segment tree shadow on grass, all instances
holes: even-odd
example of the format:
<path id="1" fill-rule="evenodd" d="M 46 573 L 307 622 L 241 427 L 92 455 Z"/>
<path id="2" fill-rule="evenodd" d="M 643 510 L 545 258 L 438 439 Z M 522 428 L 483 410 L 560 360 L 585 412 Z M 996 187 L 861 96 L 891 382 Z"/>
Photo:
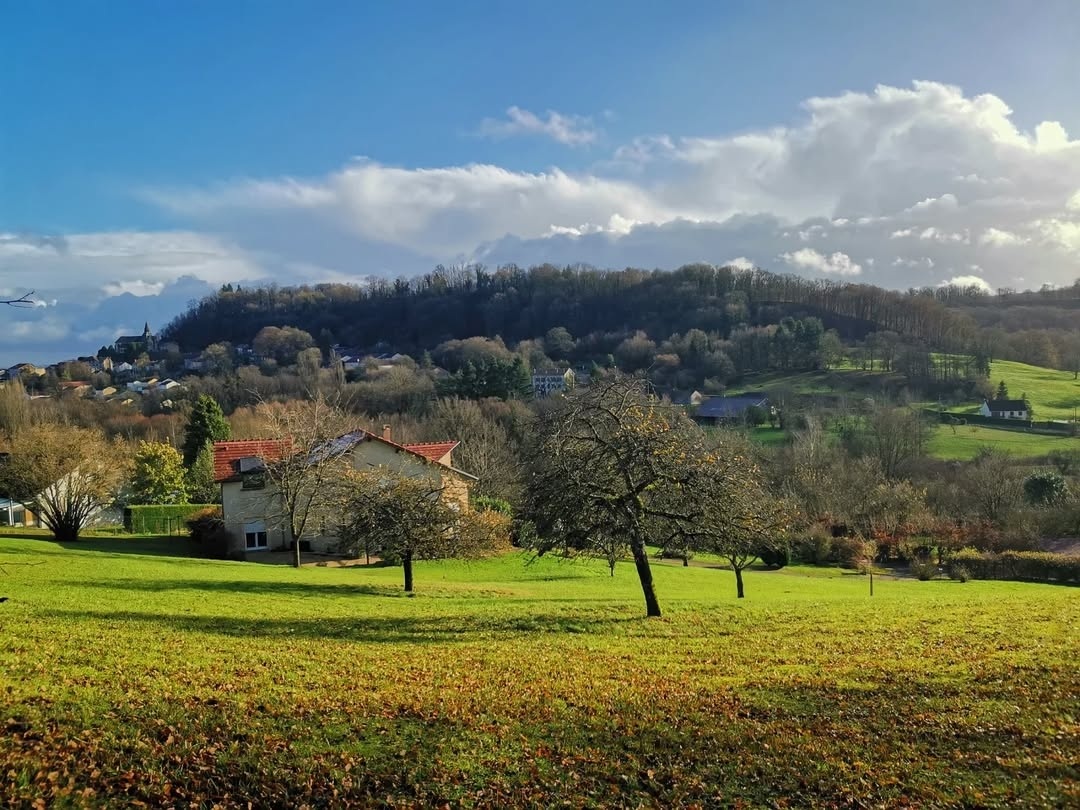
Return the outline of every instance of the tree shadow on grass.
<path id="1" fill-rule="evenodd" d="M 400 585 L 340 584 L 266 580 L 246 580 L 178 579 L 173 578 L 153 580 L 130 578 L 111 578 L 81 583 L 80 587 L 152 593 L 192 590 L 213 593 L 230 593 L 242 595 L 309 596 L 351 597 L 356 596 L 408 597 Z"/>
<path id="2" fill-rule="evenodd" d="M 87 611 L 53 610 L 42 614 L 65 621 L 96 621 L 151 625 L 174 631 L 213 634 L 234 638 L 323 639 L 386 643 L 441 643 L 489 640 L 494 635 L 514 636 L 527 634 L 602 633 L 623 624 L 645 621 L 641 618 L 628 616 L 598 616 L 584 613 L 566 614 L 536 614 L 519 617 L 469 614 L 442 616 L 399 617 L 371 616 L 283 619 L 150 613 L 130 611 Z"/>

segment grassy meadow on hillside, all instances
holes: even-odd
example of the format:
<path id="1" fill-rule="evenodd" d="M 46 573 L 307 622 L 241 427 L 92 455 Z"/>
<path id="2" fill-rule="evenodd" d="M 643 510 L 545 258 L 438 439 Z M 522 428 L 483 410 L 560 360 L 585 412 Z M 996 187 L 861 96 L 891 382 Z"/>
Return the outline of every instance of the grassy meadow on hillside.
<path id="1" fill-rule="evenodd" d="M 1079 590 L 1019 583 L 879 578 L 873 599 L 865 577 L 836 569 L 792 568 L 747 573 L 747 600 L 736 600 L 732 573 L 701 566 L 654 565 L 665 618 L 646 621 L 633 567 L 623 563 L 612 579 L 602 564 L 509 556 L 473 563 L 419 563 L 415 598 L 403 596 L 397 567 L 303 568 L 207 561 L 170 555 L 183 541 L 89 540 L 67 547 L 34 538 L 0 539 L 0 594 L 2 701 L 8 731 L 0 740 L 4 802 L 78 806 L 165 804 L 292 806 L 300 804 L 546 806 L 678 805 L 1062 806 L 1080 798 L 1075 753 L 1080 742 Z"/>
<path id="2" fill-rule="evenodd" d="M 986 447 L 1019 458 L 1041 458 L 1055 451 L 1067 451 L 1080 452 L 1080 438 L 1033 433 L 1023 431 L 971 425 L 953 427 L 944 425 L 935 425 L 926 447 L 927 453 L 935 457 L 948 460 L 970 460 Z"/>
<path id="3" fill-rule="evenodd" d="M 1018 397 L 1025 393 L 1031 402 L 1035 420 L 1072 420 L 1080 413 L 1080 380 L 1075 379 L 1072 372 L 1033 366 L 1017 362 L 998 360 L 991 364 L 990 380 L 995 387 L 1002 380 L 1006 382 L 1011 397 Z"/>

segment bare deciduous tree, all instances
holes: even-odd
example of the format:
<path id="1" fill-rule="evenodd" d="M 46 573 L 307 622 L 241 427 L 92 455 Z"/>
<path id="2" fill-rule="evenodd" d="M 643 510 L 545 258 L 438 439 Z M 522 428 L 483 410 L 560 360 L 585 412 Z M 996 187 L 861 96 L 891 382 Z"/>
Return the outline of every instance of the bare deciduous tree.
<path id="1" fill-rule="evenodd" d="M 534 444 L 528 451 L 526 512 L 537 528 L 536 548 L 540 553 L 555 549 L 583 551 L 608 557 L 612 545 L 624 544 L 634 559 L 649 616 L 661 616 L 647 552 L 647 544 L 665 545 L 681 533 L 689 516 L 686 498 L 675 497 L 691 479 L 685 463 L 689 446 L 700 440 L 701 432 L 681 411 L 669 407 L 650 395 L 643 380 L 618 376 L 598 382 L 553 404 L 539 416 Z"/>
<path id="2" fill-rule="evenodd" d="M 689 517 L 683 526 L 684 540 L 691 549 L 718 554 L 728 562 L 735 573 L 738 598 L 744 598 L 743 571 L 757 560 L 766 549 L 779 550 L 787 544 L 784 538 L 791 510 L 786 503 L 768 492 L 761 472 L 754 460 L 747 440 L 735 434 L 723 434 L 713 447 L 697 449 L 687 459 L 686 464 L 694 473 L 694 481 L 679 494 L 691 501 L 684 508 Z"/>
<path id="3" fill-rule="evenodd" d="M 349 432 L 351 425 L 341 410 L 319 394 L 310 401 L 295 401 L 282 404 L 263 403 L 258 408 L 276 451 L 263 458 L 267 487 L 267 496 L 273 517 L 286 532 L 294 553 L 293 563 L 296 568 L 301 564 L 301 539 L 314 522 L 333 509 L 338 493 L 336 486 L 342 471 L 341 449 L 335 445 L 334 440 Z"/>
<path id="4" fill-rule="evenodd" d="M 125 456 L 98 431 L 68 425 L 51 424 L 33 426 L 21 431 L 11 439 L 9 456 L 0 463 L 0 489 L 13 498 L 33 505 L 41 520 L 59 541 L 76 541 L 85 527 L 101 509 L 113 502 L 126 472 Z"/>

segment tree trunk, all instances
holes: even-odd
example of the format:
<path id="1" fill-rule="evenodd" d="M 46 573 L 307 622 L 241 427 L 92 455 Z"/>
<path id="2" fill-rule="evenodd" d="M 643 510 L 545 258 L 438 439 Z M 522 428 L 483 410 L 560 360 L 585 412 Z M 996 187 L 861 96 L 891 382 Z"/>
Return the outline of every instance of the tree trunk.
<path id="1" fill-rule="evenodd" d="M 742 570 L 739 566 L 734 568 L 736 578 L 737 590 L 737 598 L 744 598 L 744 586 L 742 574 Z"/>
<path id="2" fill-rule="evenodd" d="M 301 568 L 301 548 L 299 538 L 295 536 L 295 534 L 290 528 L 290 534 L 292 537 L 292 542 L 294 555 L 293 558 L 293 568 Z"/>
<path id="3" fill-rule="evenodd" d="M 413 593 L 413 575 L 412 556 L 411 552 L 407 552 L 403 557 L 404 581 L 404 591 L 408 593 Z"/>
<path id="4" fill-rule="evenodd" d="M 658 617 L 662 615 L 655 591 L 651 569 L 644 543 L 636 540 L 632 545 L 632 550 L 637 571 L 645 598 L 647 613 L 647 617 Z"/>
<path id="5" fill-rule="evenodd" d="M 55 539 L 59 542 L 74 542 L 79 540 L 81 527 L 78 523 L 74 523 L 66 521 L 62 521 L 50 527 Z"/>

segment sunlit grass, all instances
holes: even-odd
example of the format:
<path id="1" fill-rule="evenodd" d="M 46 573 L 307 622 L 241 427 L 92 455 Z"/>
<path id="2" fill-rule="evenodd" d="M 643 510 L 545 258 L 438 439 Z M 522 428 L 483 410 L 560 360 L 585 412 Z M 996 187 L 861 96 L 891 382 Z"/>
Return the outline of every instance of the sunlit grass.
<path id="1" fill-rule="evenodd" d="M 955 426 L 939 425 L 934 427 L 926 448 L 929 454 L 944 459 L 967 460 L 973 458 L 984 448 L 1023 458 L 1042 458 L 1053 451 L 1080 451 L 1080 438 L 1031 433 L 1020 430 L 1002 429 L 971 425 Z"/>
<path id="2" fill-rule="evenodd" d="M 518 805 L 649 805 L 769 803 L 899 805 L 1063 805 L 1076 786 L 1080 590 L 1056 586 L 879 578 L 871 599 L 866 577 L 829 568 L 747 572 L 747 600 L 736 600 L 732 572 L 696 565 L 654 565 L 664 619 L 647 621 L 632 565 L 620 564 L 613 578 L 601 563 L 510 556 L 474 563 L 419 563 L 415 598 L 402 595 L 398 568 L 300 569 L 166 556 L 184 541 L 92 541 L 73 549 L 33 539 L 0 539 L 0 596 L 2 704 L 10 729 L 0 742 L 5 800 L 99 805 L 109 793 L 118 807 L 135 800 L 268 805 L 370 803 Z"/>

